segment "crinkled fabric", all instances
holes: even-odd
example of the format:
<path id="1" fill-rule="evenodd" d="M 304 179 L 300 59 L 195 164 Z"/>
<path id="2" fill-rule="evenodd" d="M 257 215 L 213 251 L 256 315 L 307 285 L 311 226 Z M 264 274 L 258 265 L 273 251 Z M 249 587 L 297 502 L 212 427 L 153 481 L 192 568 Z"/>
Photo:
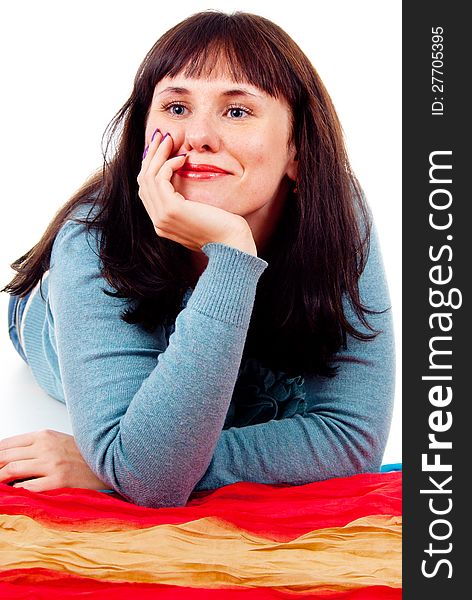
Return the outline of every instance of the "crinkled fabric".
<path id="1" fill-rule="evenodd" d="M 245 360 L 240 369 L 229 409 L 225 421 L 224 428 L 235 427 L 242 427 L 290 417 L 297 414 L 304 415 L 306 411 L 305 389 L 303 376 L 290 377 L 282 371 L 274 371 L 261 365 L 256 359 L 249 358 Z"/>

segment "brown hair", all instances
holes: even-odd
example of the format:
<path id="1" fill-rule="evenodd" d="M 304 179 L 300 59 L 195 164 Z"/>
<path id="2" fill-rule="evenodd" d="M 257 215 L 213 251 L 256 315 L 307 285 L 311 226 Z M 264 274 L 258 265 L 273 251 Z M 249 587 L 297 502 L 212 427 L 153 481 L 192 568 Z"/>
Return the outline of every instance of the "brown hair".
<path id="1" fill-rule="evenodd" d="M 358 282 L 365 265 L 370 235 L 370 222 L 359 184 L 350 168 L 339 121 L 329 95 L 312 64 L 297 45 L 280 27 L 260 16 L 239 12 L 230 15 L 217 11 L 205 11 L 191 16 L 165 33 L 148 52 L 137 72 L 132 94 L 105 130 L 104 164 L 57 213 L 37 245 L 11 265 L 18 273 L 3 290 L 16 295 L 26 295 L 49 267 L 52 246 L 59 229 L 80 205 L 90 204 L 96 211 L 82 222 L 101 231 L 100 255 L 103 275 L 120 297 L 129 299 L 129 307 L 121 316 L 128 324 L 139 323 L 149 331 L 165 321 L 175 319 L 185 290 L 191 281 L 189 250 L 173 241 L 158 237 L 138 195 L 137 177 L 141 166 L 146 119 L 155 86 L 164 76 L 173 76 L 182 72 L 189 77 L 205 76 L 223 60 L 234 80 L 255 85 L 273 97 L 285 97 L 292 111 L 292 141 L 296 146 L 298 162 L 297 192 L 290 192 L 279 224 L 263 256 L 270 264 L 260 279 L 244 355 L 256 357 L 267 366 L 290 373 L 335 374 L 332 357 L 345 344 L 347 333 L 363 341 L 376 336 L 357 331 L 345 317 L 343 299 L 348 301 L 362 324 L 372 330 L 364 315 L 375 313 L 360 303 Z M 108 158 L 111 143 L 116 140 L 116 151 Z"/>

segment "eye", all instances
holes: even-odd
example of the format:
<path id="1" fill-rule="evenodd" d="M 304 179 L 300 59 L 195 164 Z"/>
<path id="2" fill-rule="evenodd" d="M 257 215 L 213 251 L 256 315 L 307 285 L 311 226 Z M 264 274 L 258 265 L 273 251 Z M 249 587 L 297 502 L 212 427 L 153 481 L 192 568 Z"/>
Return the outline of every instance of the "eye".
<path id="1" fill-rule="evenodd" d="M 232 106 L 227 109 L 227 113 L 230 117 L 231 118 L 236 120 L 240 120 L 252 114 L 251 110 L 243 106 L 235 105 L 236 106 Z"/>
<path id="2" fill-rule="evenodd" d="M 182 104 L 177 102 L 174 102 L 170 103 L 161 105 L 161 107 L 164 111 L 168 112 L 173 116 L 182 116 L 186 113 L 184 112 L 188 109 Z"/>
<path id="3" fill-rule="evenodd" d="M 169 107 L 171 114 L 177 115 L 179 116 L 184 114 L 185 108 L 183 105 L 175 104 Z"/>

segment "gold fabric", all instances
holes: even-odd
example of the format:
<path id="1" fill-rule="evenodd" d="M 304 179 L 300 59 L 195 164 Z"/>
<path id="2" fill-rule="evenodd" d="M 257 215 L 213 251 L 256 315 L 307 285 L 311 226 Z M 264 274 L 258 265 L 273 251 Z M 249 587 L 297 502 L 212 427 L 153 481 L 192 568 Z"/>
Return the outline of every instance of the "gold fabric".
<path id="1" fill-rule="evenodd" d="M 212 517 L 175 525 L 166 524 L 147 528 L 112 531 L 75 531 L 45 526 L 27 516 L 19 515 L 0 515 L 0 555 L 3 570 L 40 567 L 103 580 L 156 583 L 205 588 L 219 588 L 227 586 L 271 587 L 285 590 L 304 591 L 320 587 L 340 590 L 377 585 L 401 588 L 401 517 L 377 515 L 360 518 L 343 527 L 335 527 L 315 530 L 290 541 L 281 543 L 244 531 L 225 521 Z"/>

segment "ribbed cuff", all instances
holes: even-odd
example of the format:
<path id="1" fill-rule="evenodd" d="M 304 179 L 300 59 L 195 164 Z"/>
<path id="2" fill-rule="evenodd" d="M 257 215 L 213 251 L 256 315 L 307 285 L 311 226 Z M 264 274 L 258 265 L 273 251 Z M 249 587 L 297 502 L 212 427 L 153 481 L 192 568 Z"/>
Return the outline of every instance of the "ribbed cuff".
<path id="1" fill-rule="evenodd" d="M 204 245 L 202 250 L 209 258 L 208 265 L 199 280 L 192 295 L 189 300 L 187 306 L 218 320 L 244 328 L 248 327 L 254 303 L 257 283 L 261 275 L 269 264 L 260 258 L 221 243 L 212 242 Z"/>

